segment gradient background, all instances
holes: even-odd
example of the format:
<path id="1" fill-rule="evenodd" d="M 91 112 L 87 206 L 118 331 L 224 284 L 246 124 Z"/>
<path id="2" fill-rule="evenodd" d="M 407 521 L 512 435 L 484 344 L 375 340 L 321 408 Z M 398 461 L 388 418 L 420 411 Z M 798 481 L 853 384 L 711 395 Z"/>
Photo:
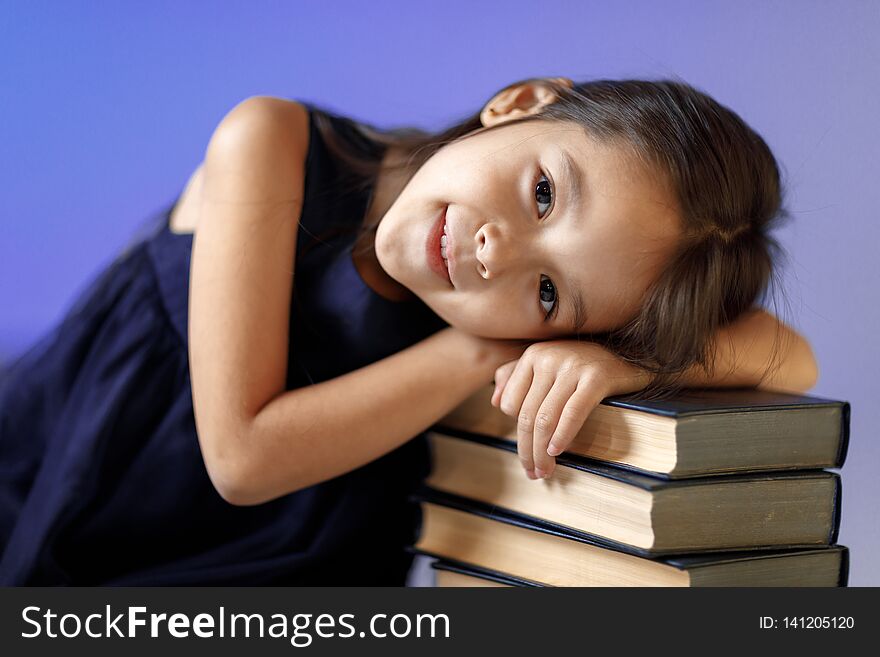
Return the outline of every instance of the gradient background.
<path id="1" fill-rule="evenodd" d="M 384 128 L 404 124 L 435 130 L 470 113 L 506 84 L 526 77 L 564 75 L 571 78 L 680 76 L 735 110 L 766 139 L 782 165 L 792 222 L 778 234 L 790 257 L 781 277 L 788 306 L 770 307 L 810 339 L 820 362 L 821 376 L 813 394 L 852 402 L 852 438 L 844 475 L 843 518 L 839 541 L 852 549 L 851 585 L 880 585 L 880 486 L 874 473 L 880 453 L 877 373 L 880 365 L 877 342 L 880 232 L 877 219 L 880 196 L 877 117 L 880 113 L 880 1 L 699 2 L 368 2 L 96 2 L 6 2 L 0 4 L 0 177 L 3 188 L 0 233 L 0 359 L 12 357 L 58 320 L 74 296 L 123 246 L 141 221 L 174 199 L 201 158 L 214 126 L 232 106 L 249 95 L 272 95 L 311 101 Z"/>

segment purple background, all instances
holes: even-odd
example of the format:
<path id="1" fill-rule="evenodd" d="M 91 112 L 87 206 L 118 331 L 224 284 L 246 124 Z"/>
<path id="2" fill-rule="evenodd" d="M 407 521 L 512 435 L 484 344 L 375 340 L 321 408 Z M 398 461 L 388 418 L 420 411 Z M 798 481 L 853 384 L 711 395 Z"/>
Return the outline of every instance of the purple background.
<path id="1" fill-rule="evenodd" d="M 530 76 L 563 75 L 573 78 L 680 76 L 734 109 L 766 139 L 782 164 L 794 220 L 779 234 L 791 257 L 783 281 L 790 308 L 774 308 L 811 340 L 820 363 L 820 381 L 812 393 L 852 402 L 852 441 L 844 474 L 843 519 L 839 541 L 852 549 L 851 585 L 880 585 L 877 461 L 880 453 L 878 394 L 878 262 L 880 197 L 877 118 L 880 107 L 880 2 L 533 2 L 333 2 L 179 2 L 121 3 L 92 1 L 4 3 L 0 18 L 0 178 L 4 187 L 0 247 L 0 359 L 13 356 L 58 320 L 76 292 L 124 245 L 138 223 L 175 198 L 200 160 L 215 125 L 234 104 L 250 95 L 265 94 L 314 101 L 351 116 L 388 127 L 405 123 L 435 130 L 473 111 L 505 84 Z"/>

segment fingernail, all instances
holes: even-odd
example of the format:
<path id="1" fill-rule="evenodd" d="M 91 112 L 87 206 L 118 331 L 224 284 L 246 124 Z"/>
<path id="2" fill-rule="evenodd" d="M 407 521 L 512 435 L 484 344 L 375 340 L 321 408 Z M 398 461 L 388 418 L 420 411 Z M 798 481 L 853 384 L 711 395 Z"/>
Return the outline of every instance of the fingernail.
<path id="1" fill-rule="evenodd" d="M 548 455 L 552 456 L 556 456 L 560 454 L 562 451 L 560 448 L 552 443 L 548 446 L 547 451 Z"/>
<path id="2" fill-rule="evenodd" d="M 534 480 L 538 478 L 533 470 L 526 470 L 526 474 L 529 479 Z"/>
<path id="3" fill-rule="evenodd" d="M 549 473 L 546 472 L 540 468 L 536 468 L 535 470 L 535 474 L 540 478 L 545 478 Z"/>

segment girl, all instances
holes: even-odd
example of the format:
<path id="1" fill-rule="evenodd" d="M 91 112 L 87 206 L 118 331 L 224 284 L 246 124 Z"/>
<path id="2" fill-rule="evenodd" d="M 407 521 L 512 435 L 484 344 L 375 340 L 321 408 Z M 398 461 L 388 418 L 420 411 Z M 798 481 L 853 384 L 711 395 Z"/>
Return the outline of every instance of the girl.
<path id="1" fill-rule="evenodd" d="M 0 584 L 155 585 L 228 584 L 403 584 L 411 559 L 403 548 L 414 540 L 419 514 L 407 497 L 429 469 L 424 430 L 495 377 L 494 405 L 519 418 L 519 449 L 526 477 L 550 476 L 554 460 L 602 397 L 642 390 L 659 395 L 684 385 L 744 385 L 806 391 L 816 380 L 816 365 L 807 342 L 754 304 L 771 276 L 776 244 L 767 231 L 782 213 L 777 165 L 765 143 L 736 114 L 680 82 L 598 81 L 575 85 L 565 77 L 521 81 L 498 92 L 476 115 L 438 135 L 403 130 L 384 133 L 308 104 L 267 97 L 251 97 L 230 110 L 213 133 L 202 162 L 177 200 L 90 285 L 57 328 L 12 364 L 0 387 Z"/>

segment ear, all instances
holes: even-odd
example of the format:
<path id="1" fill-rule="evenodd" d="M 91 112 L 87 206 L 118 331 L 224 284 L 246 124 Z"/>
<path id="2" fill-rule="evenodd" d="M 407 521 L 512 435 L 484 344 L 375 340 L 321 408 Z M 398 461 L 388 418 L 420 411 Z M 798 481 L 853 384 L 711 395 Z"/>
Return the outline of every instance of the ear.
<path id="1" fill-rule="evenodd" d="M 553 78 L 539 78 L 513 84 L 500 91 L 486 104 L 481 112 L 480 117 L 483 126 L 487 127 L 526 115 L 538 113 L 543 107 L 557 100 L 560 87 L 573 88 L 572 80 L 562 77 Z"/>

